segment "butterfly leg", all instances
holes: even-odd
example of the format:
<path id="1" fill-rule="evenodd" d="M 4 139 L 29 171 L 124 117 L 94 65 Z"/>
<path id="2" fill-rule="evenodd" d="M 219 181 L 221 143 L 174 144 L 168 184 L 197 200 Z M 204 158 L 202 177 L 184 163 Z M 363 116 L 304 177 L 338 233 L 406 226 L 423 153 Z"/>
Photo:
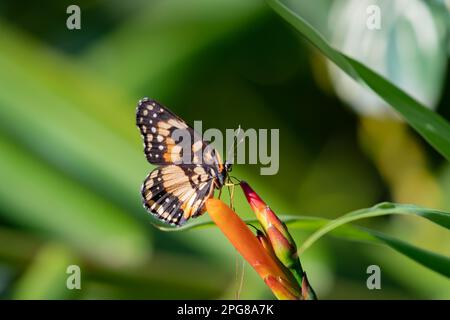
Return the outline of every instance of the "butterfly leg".
<path id="1" fill-rule="evenodd" d="M 234 211 L 234 194 L 235 186 L 234 184 L 229 188 L 231 189 L 230 196 L 230 204 Z"/>
<path id="2" fill-rule="evenodd" d="M 230 201 L 230 209 L 231 207 L 234 211 L 234 192 L 236 184 L 231 182 L 229 182 L 224 185 L 227 187 L 229 193 Z"/>
<path id="3" fill-rule="evenodd" d="M 226 184 L 227 189 L 229 194 L 230 204 L 231 205 L 229 205 L 232 210 L 234 210 L 233 195 L 233 186 L 228 184 Z"/>

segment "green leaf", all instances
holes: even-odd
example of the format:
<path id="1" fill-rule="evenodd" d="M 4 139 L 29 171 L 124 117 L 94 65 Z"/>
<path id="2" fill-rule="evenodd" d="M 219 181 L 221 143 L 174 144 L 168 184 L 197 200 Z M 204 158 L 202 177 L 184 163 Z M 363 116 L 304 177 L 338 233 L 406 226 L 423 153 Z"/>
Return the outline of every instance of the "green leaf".
<path id="1" fill-rule="evenodd" d="M 277 0 L 267 0 L 268 4 L 282 17 L 294 27 L 326 56 L 351 77 L 357 81 L 369 87 L 403 116 L 406 121 L 426 140 L 439 152 L 448 160 L 450 160 L 450 125 L 444 118 L 425 107 L 396 86 L 361 63 L 349 57 L 335 49 L 325 40 L 321 34 L 317 31 L 304 19 L 284 4 Z"/>
<path id="2" fill-rule="evenodd" d="M 322 236 L 336 228 L 351 222 L 362 219 L 392 214 L 417 215 L 427 219 L 450 230 L 450 214 L 445 212 L 433 209 L 423 208 L 418 206 L 405 204 L 399 204 L 384 202 L 386 203 L 381 203 L 370 208 L 362 209 L 348 213 L 341 217 L 331 221 L 318 230 L 305 240 L 299 250 L 301 254 L 303 252 Z"/>
<path id="3" fill-rule="evenodd" d="M 330 230 L 330 233 L 335 236 L 348 240 L 378 244 L 384 244 L 402 254 L 430 269 L 447 277 L 450 277 L 450 258 L 413 245 L 380 232 L 366 228 L 356 227 L 348 225 L 342 225 L 337 229 Z M 295 218 L 285 223 L 291 228 L 299 228 L 303 229 L 301 220 L 296 221 Z M 327 225 L 321 218 L 318 224 Z M 307 249 L 305 247 L 302 252 Z"/>
<path id="4" fill-rule="evenodd" d="M 450 229 L 450 214 L 442 211 L 431 209 L 423 208 L 413 205 L 407 205 L 391 203 L 381 203 L 376 206 L 351 212 L 335 220 L 330 220 L 321 218 L 302 216 L 281 216 L 280 218 L 291 228 L 311 231 L 315 231 L 312 235 L 305 240 L 299 250 L 300 255 L 316 241 L 323 236 L 329 233 L 342 239 L 375 244 L 384 244 L 402 254 L 434 271 L 450 278 L 450 258 L 415 246 L 403 241 L 374 230 L 348 225 L 349 222 L 355 221 L 360 219 L 381 216 L 391 214 L 399 214 L 420 216 L 448 229 Z M 165 227 L 157 225 L 156 227 L 164 231 L 177 231 L 199 229 L 215 226 L 212 221 L 192 223 L 178 228 Z M 258 220 L 254 219 L 244 220 L 247 224 L 258 225 Z"/>
<path id="5" fill-rule="evenodd" d="M 412 245 L 406 242 L 391 237 L 376 231 L 370 230 L 366 231 L 376 238 L 382 241 L 390 247 L 397 251 L 427 267 L 445 276 L 450 278 L 450 258 L 418 247 Z"/>

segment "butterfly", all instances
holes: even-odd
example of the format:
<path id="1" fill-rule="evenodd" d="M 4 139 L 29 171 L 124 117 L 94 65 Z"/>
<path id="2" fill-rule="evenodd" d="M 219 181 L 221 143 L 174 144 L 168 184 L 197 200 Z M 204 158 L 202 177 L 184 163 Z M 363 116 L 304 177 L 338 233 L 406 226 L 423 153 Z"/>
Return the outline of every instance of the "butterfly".
<path id="1" fill-rule="evenodd" d="M 214 190 L 222 188 L 226 182 L 228 174 L 233 166 L 228 162 L 223 163 L 218 153 L 209 142 L 203 140 L 200 135 L 183 120 L 157 101 L 148 98 L 144 98 L 139 101 L 136 112 L 136 122 L 144 141 L 144 153 L 149 163 L 158 166 L 150 172 L 144 181 L 141 188 L 142 201 L 145 208 L 162 222 L 177 226 L 181 226 L 191 218 L 197 217 L 205 213 L 205 201 L 214 195 Z"/>

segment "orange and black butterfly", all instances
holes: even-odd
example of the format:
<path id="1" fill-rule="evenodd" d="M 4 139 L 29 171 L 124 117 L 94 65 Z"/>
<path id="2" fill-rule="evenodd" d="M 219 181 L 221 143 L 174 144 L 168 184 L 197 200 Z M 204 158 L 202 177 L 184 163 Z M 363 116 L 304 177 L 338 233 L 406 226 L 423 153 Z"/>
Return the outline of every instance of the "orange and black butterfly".
<path id="1" fill-rule="evenodd" d="M 224 185 L 231 170 L 231 164 L 227 162 L 222 163 L 219 155 L 214 148 L 180 118 L 158 102 L 144 97 L 138 103 L 136 115 L 137 125 L 144 140 L 144 152 L 148 161 L 157 166 L 146 178 L 142 186 L 141 191 L 144 207 L 161 221 L 181 227 L 190 217 L 196 218 L 205 212 L 205 201 L 214 195 L 214 189 L 221 189 Z"/>

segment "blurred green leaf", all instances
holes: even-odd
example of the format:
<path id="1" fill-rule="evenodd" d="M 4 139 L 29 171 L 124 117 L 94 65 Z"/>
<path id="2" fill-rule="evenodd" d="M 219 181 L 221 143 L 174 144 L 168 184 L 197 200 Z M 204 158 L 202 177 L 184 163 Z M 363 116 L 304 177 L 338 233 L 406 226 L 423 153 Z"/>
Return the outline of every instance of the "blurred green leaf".
<path id="1" fill-rule="evenodd" d="M 448 160 L 450 160 L 450 124 L 442 117 L 424 106 L 418 102 L 387 80 L 359 62 L 349 57 L 335 49 L 309 24 L 300 16 L 279 0 L 267 0 L 268 4 L 282 17 L 293 26 L 307 39 L 332 61 L 351 77 L 356 80 L 368 86 L 403 116 L 408 123 L 420 134 L 438 151 Z"/>
<path id="2" fill-rule="evenodd" d="M 24 274 L 15 285 L 13 299 L 53 299 L 70 298 L 80 292 L 77 290 L 69 290 L 66 286 L 66 282 L 68 275 L 66 272 L 68 266 L 73 265 L 77 263 L 77 258 L 68 249 L 63 246 L 54 244 L 48 244 L 39 251 L 34 260 L 28 267 Z"/>
<path id="3" fill-rule="evenodd" d="M 7 245 L 0 246 L 0 265 L 5 264 L 21 271 L 21 276 L 12 291 L 13 297 L 20 299 L 47 299 L 78 298 L 87 299 L 96 297 L 96 290 L 100 288 L 102 298 L 120 297 L 129 299 L 174 298 L 184 298 L 189 297 L 203 299 L 220 296 L 229 283 L 233 273 L 220 263 L 212 268 L 209 260 L 205 258 L 193 257 L 187 254 L 173 254 L 162 251 L 153 253 L 150 258 L 137 265 L 115 265 L 98 263 L 98 259 L 94 259 L 83 252 L 77 252 L 59 243 L 48 242 L 48 236 L 39 236 L 12 228 L 0 228 L 0 242 Z M 67 274 L 66 270 L 68 266 L 74 264 L 79 265 L 82 273 L 81 278 L 82 291 L 67 290 L 66 285 Z M 184 272 L 179 273 L 181 264 Z M 202 277 L 202 281 L 197 280 Z"/>
<path id="4" fill-rule="evenodd" d="M 150 95 L 155 98 L 162 99 L 164 94 L 173 95 L 173 87 L 182 77 L 183 72 L 191 67 L 192 61 L 196 54 L 214 44 L 226 41 L 231 35 L 239 33 L 242 27 L 251 23 L 263 13 L 268 11 L 260 1 L 221 0 L 212 2 L 207 0 L 158 0 L 140 8 L 140 14 L 125 23 L 116 31 L 89 48 L 81 59 L 86 65 L 112 83 L 117 83 L 133 92 L 141 92 L 140 95 Z"/>
<path id="5" fill-rule="evenodd" d="M 36 228 L 38 230 L 47 232 L 52 236 L 61 239 L 88 254 L 93 258 L 112 265 L 125 265 L 140 262 L 147 258 L 151 248 L 150 243 L 143 226 L 109 202 L 64 176 L 54 169 L 44 164 L 30 154 L 8 141 L 4 136 L 0 135 L 0 148 L 2 152 L 0 159 L 0 174 L 4 182 L 0 186 L 0 199 L 2 206 L 0 213 L 11 221 Z"/>
<path id="6" fill-rule="evenodd" d="M 90 74 L 67 58 L 48 49 L 1 23 L 0 37 L 6 41 L 0 41 L 0 69 L 5 71 L 0 76 L 0 116 L 1 131 L 23 144 L 32 152 L 78 181 L 87 185 L 133 212 L 140 212 L 139 187 L 148 168 L 141 150 L 142 146 L 141 139 L 135 125 L 135 117 L 134 112 L 137 101 L 130 100 L 116 88 L 105 87 Z"/>
<path id="7" fill-rule="evenodd" d="M 366 12 L 374 2 L 370 0 L 349 0 L 345 1 L 335 1 L 326 14 L 327 20 L 320 23 L 330 30 L 323 32 L 323 28 L 318 28 L 319 22 L 313 25 L 335 49 L 370 67 L 374 71 L 388 80 L 396 86 L 427 107 L 434 110 L 442 92 L 447 62 L 444 45 L 447 30 L 441 26 L 447 17 L 443 13 L 442 6 L 435 2 L 418 0 L 410 0 L 406 5 L 399 5 L 397 1 L 377 1 L 377 6 L 383 14 L 382 25 L 379 29 L 374 30 L 366 25 L 369 16 Z M 337 95 L 359 114 L 379 118 L 396 118 L 392 109 L 371 90 L 357 83 L 339 68 L 331 63 L 327 63 L 329 74 Z M 296 12 L 301 13 L 302 18 L 307 19 L 307 14 L 292 1 L 288 6 Z M 384 48 L 379 50 L 375 48 Z"/>
<path id="8" fill-rule="evenodd" d="M 194 299 L 217 298 L 223 293 L 232 277 L 232 271 L 228 271 L 225 266 L 213 266 L 204 259 L 187 255 L 163 253 L 164 252 L 155 253 L 149 262 L 134 268 L 111 268 L 89 264 L 84 267 L 87 281 L 83 298 L 96 297 L 95 291 L 101 287 L 103 292 L 100 296 L 111 297 L 111 290 L 114 298 L 141 299 L 182 299 L 188 297 Z"/>

